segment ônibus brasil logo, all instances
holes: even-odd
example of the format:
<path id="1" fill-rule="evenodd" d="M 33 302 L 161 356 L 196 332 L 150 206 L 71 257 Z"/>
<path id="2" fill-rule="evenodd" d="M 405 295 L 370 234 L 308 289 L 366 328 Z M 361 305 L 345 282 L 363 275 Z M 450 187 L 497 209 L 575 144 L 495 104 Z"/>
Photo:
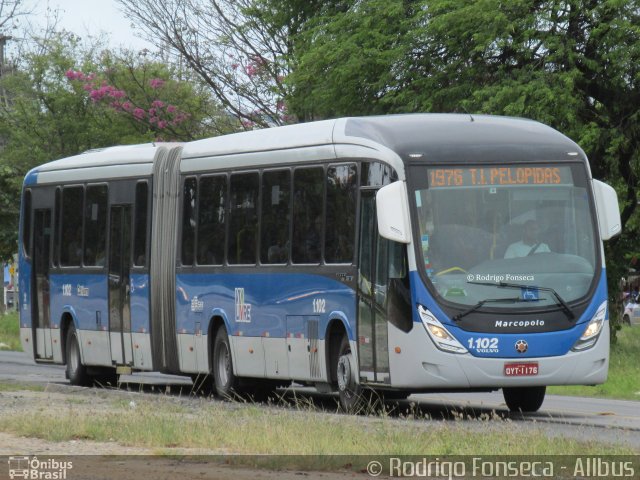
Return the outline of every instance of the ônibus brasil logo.
<path id="1" fill-rule="evenodd" d="M 245 295 L 244 288 L 235 288 L 235 322 L 251 322 L 251 309 L 252 305 L 245 302 Z"/>
<path id="2" fill-rule="evenodd" d="M 21 456 L 12 456 L 8 457 L 9 475 L 10 479 L 20 478 L 38 480 L 63 480 L 67 479 L 67 470 L 71 470 L 73 466 L 71 461 L 62 461 L 54 459 L 39 460 L 37 457 Z"/>

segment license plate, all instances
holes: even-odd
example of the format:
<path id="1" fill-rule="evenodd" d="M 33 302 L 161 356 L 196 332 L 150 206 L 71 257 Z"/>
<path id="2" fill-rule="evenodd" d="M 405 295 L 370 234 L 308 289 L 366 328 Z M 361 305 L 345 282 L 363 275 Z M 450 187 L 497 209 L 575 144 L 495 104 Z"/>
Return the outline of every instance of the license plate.
<path id="1" fill-rule="evenodd" d="M 508 363 L 504 365 L 504 376 L 534 376 L 538 375 L 538 362 L 528 362 L 526 363 Z"/>

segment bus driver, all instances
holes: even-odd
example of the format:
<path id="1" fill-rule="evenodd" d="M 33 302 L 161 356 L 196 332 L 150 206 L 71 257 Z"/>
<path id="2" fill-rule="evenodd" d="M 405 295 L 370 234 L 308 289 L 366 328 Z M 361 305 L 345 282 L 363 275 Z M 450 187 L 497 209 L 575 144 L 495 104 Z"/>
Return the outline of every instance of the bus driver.
<path id="1" fill-rule="evenodd" d="M 504 256 L 505 259 L 523 257 L 537 253 L 548 253 L 550 250 L 547 244 L 537 240 L 538 234 L 538 226 L 536 220 L 528 220 L 523 224 L 522 240 L 511 244 L 507 249 Z"/>

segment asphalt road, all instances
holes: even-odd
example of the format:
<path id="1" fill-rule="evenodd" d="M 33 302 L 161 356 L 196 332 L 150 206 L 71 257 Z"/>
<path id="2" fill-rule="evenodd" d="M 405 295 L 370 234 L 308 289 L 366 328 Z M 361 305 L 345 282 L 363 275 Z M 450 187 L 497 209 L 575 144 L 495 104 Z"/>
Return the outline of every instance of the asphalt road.
<path id="1" fill-rule="evenodd" d="M 535 423 L 537 428 L 541 428 L 553 436 L 564 436 L 582 439 L 591 438 L 606 442 L 624 444 L 640 451 L 640 401 L 629 401 L 548 395 L 540 411 L 534 414 L 519 414 L 509 413 L 503 399 L 500 391 L 491 393 L 417 394 L 398 404 L 398 410 L 412 408 L 433 419 L 452 420 L 473 420 L 490 414 L 516 422 Z M 25 353 L 0 351 L 0 380 L 25 381 L 43 384 L 49 383 L 67 385 L 62 365 L 36 365 Z M 151 386 L 165 391 L 169 389 L 180 392 L 181 388 L 189 388 L 191 380 L 186 377 L 148 373 L 136 373 L 129 376 L 121 376 L 121 382 L 140 386 L 141 390 Z M 305 394 L 321 408 L 335 409 L 335 399 L 331 396 L 316 394 L 314 389 L 296 388 L 296 394 Z"/>

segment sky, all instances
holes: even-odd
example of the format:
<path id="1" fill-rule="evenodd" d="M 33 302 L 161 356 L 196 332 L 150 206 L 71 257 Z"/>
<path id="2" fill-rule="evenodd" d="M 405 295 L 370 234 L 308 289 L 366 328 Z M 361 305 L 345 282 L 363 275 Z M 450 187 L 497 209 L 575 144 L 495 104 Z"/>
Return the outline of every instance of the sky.
<path id="1" fill-rule="evenodd" d="M 147 42 L 135 36 L 131 23 L 120 10 L 121 6 L 114 0 L 29 0 L 33 6 L 35 21 L 44 26 L 47 3 L 51 9 L 59 8 L 59 26 L 78 35 L 82 38 L 102 32 L 106 32 L 109 37 L 109 42 L 114 47 L 125 47 L 130 49 L 139 50 L 146 48 L 153 49 Z"/>

